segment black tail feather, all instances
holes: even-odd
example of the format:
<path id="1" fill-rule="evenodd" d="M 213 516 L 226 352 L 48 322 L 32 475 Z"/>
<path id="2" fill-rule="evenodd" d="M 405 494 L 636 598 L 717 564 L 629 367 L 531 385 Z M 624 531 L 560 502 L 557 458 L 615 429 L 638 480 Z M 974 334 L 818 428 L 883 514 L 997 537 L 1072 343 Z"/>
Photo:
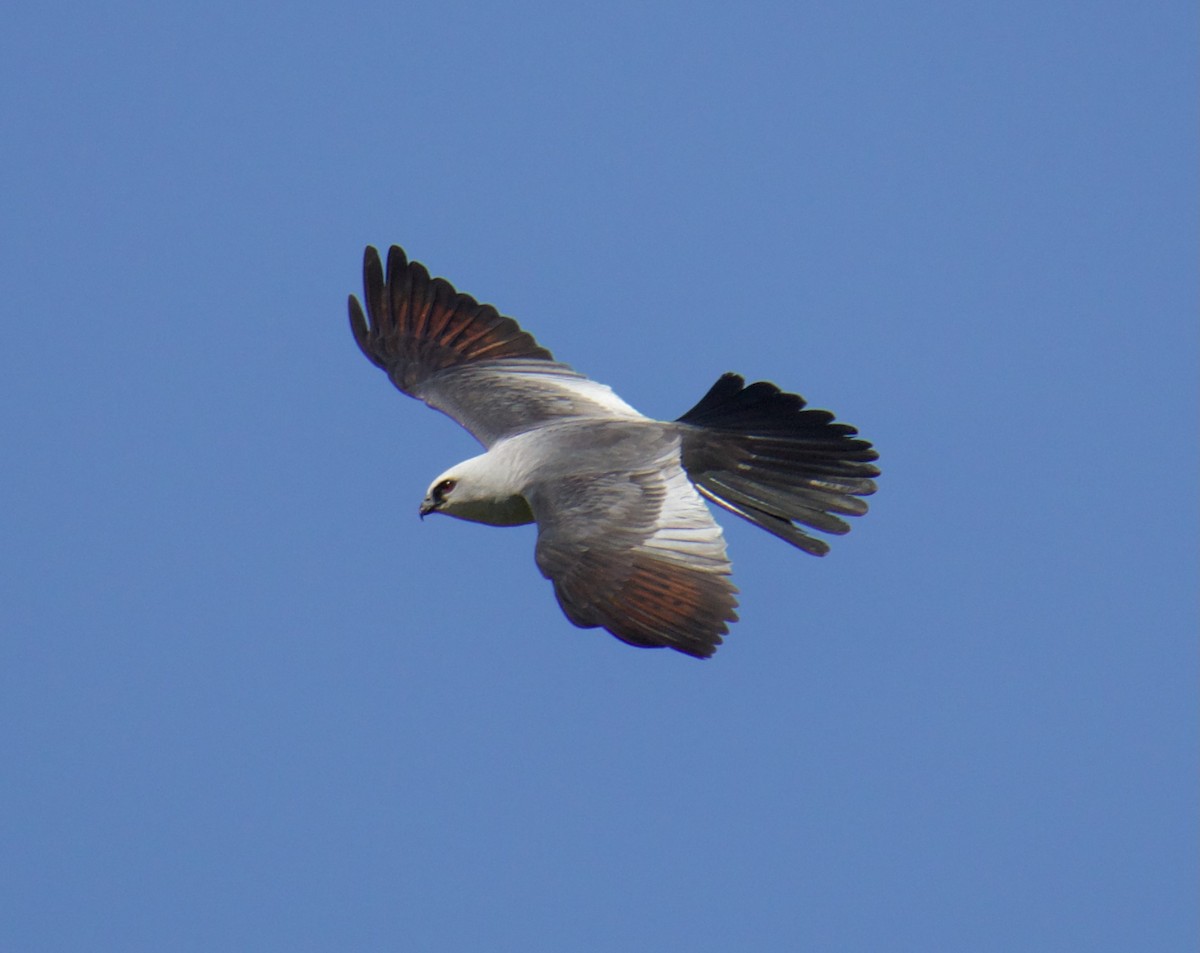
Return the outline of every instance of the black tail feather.
<path id="1" fill-rule="evenodd" d="M 862 516 L 868 509 L 861 497 L 875 493 L 878 455 L 869 442 L 858 437 L 855 427 L 835 421 L 833 413 L 807 408 L 804 399 L 764 381 L 745 386 L 743 377 L 725 373 L 698 404 L 677 420 L 688 427 L 684 430 L 683 465 L 703 496 L 813 555 L 825 555 L 829 545 L 805 533 L 797 524 L 835 535 L 845 534 L 851 527 L 838 516 Z"/>

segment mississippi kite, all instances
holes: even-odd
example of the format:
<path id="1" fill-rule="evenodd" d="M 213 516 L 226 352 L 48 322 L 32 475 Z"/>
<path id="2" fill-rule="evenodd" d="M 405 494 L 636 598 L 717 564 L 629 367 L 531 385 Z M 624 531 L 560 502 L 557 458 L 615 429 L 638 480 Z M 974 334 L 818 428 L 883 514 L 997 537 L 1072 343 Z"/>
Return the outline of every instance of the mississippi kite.
<path id="1" fill-rule="evenodd" d="M 377 250 L 368 246 L 364 259 L 365 312 L 355 296 L 349 298 L 350 325 L 359 348 L 403 392 L 450 416 L 475 436 L 487 450 L 435 478 L 419 508 L 422 517 L 434 512 L 501 527 L 537 522 L 536 564 L 553 585 L 562 610 L 577 627 L 602 627 L 621 640 L 638 647 L 669 647 L 695 657 L 711 657 L 738 616 L 722 532 L 705 503 L 705 499 L 759 526 L 807 553 L 824 556 L 829 546 L 801 527 L 839 535 L 850 529 L 841 517 L 865 514 L 863 497 L 875 492 L 876 452 L 852 427 L 765 381 L 746 386 L 741 376 L 726 373 L 694 407 L 673 423 L 648 419 L 605 387 L 557 361 L 512 319 L 454 289 L 393 245 L 388 254 L 386 276 Z"/>

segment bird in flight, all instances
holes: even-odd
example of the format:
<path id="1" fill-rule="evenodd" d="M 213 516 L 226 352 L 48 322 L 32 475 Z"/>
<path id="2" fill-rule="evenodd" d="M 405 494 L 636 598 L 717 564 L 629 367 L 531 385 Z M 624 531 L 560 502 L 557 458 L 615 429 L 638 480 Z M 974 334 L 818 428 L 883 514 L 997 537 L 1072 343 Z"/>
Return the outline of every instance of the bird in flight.
<path id="1" fill-rule="evenodd" d="M 824 556 L 829 546 L 806 530 L 843 535 L 850 527 L 841 517 L 865 514 L 863 497 L 875 492 L 877 452 L 850 427 L 766 381 L 748 385 L 737 374 L 725 373 L 695 406 L 673 422 L 648 419 L 603 385 L 558 362 L 512 319 L 464 294 L 392 245 L 385 270 L 374 246 L 364 254 L 364 309 L 355 296 L 349 298 L 350 325 L 359 348 L 403 392 L 450 416 L 476 437 L 487 451 L 452 467 L 433 480 L 419 508 L 420 516 L 438 513 L 499 527 L 537 522 L 536 564 L 552 583 L 562 611 L 577 627 L 602 627 L 622 641 L 638 647 L 668 647 L 698 658 L 712 656 L 738 615 L 722 531 L 704 500 L 746 519 L 807 553 Z"/>

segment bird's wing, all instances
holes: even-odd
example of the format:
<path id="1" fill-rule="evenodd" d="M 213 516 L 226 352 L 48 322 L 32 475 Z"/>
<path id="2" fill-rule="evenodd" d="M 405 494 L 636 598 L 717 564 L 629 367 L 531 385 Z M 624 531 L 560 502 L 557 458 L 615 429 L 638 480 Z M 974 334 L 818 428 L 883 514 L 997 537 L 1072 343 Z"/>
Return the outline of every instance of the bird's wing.
<path id="1" fill-rule="evenodd" d="M 642 416 L 606 387 L 559 363 L 512 319 L 456 290 L 443 278 L 431 278 L 424 265 L 408 261 L 402 249 L 393 245 L 388 252 L 386 279 L 377 249 L 367 246 L 364 256 L 364 310 L 355 296 L 349 298 L 350 325 L 360 349 L 373 363 L 385 370 L 397 388 L 454 418 L 487 447 L 502 437 L 521 433 L 553 419 L 576 416 L 638 418 Z"/>
<path id="2" fill-rule="evenodd" d="M 730 568 L 720 528 L 679 464 L 676 450 L 673 460 L 661 460 L 642 470 L 561 477 L 531 488 L 527 495 L 539 527 L 536 561 L 544 576 L 552 580 L 560 606 L 571 621 L 581 627 L 601 626 L 626 643 L 644 647 L 669 647 L 696 657 L 711 657 L 736 616 L 736 589 L 729 580 Z"/>

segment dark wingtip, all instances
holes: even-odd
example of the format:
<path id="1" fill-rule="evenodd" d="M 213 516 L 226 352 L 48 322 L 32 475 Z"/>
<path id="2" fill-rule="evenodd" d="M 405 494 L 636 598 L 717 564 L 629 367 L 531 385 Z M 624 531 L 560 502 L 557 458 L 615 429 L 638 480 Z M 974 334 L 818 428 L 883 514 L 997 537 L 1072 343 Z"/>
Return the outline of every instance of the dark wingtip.
<path id="1" fill-rule="evenodd" d="M 392 244 L 386 251 L 386 264 L 376 246 L 366 245 L 363 254 L 363 303 L 351 298 L 350 323 L 357 344 L 374 364 L 386 370 L 397 387 L 413 397 L 420 382 L 444 369 L 486 361 L 512 359 L 553 361 L 553 356 L 511 318 L 501 316 L 493 306 L 482 304 L 469 295 L 459 293 L 445 278 L 433 278 L 422 263 L 410 260 L 401 246 Z"/>
<path id="2" fill-rule="evenodd" d="M 383 269 L 378 250 L 373 246 L 367 246 L 364 251 L 363 270 L 363 281 L 365 309 L 372 328 L 378 328 L 383 317 L 385 305 L 383 301 L 384 285 Z"/>
<path id="3" fill-rule="evenodd" d="M 352 332 L 360 348 L 364 347 L 369 331 L 368 325 L 359 300 L 355 295 L 351 294 L 348 297 L 348 304 L 349 320 Z"/>
<path id="4" fill-rule="evenodd" d="M 393 244 L 389 247 L 387 257 L 387 280 L 389 284 L 393 282 L 397 276 L 402 275 L 408 266 L 408 260 L 406 254 L 401 246 Z M 368 252 L 373 253 L 378 260 L 378 252 L 372 247 L 368 246 Z"/>

